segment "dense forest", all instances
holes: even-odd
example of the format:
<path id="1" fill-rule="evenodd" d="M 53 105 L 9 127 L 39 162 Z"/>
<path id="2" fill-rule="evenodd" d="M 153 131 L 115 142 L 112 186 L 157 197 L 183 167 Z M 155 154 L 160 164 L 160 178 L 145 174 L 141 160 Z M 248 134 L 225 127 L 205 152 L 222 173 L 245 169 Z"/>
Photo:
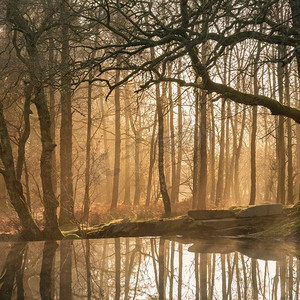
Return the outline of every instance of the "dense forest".
<path id="1" fill-rule="evenodd" d="M 235 0 L 168 0 L 145 1 L 135 0 L 99 0 L 91 1 L 69 0 L 1 0 L 0 5 L 0 148 L 1 168 L 0 199 L 3 215 L 10 217 L 14 209 L 26 235 L 36 239 L 61 237 L 59 225 L 84 223 L 91 224 L 91 214 L 108 207 L 111 212 L 122 206 L 124 211 L 145 207 L 163 207 L 165 216 L 171 215 L 174 207 L 185 202 L 187 208 L 203 209 L 265 203 L 293 204 L 299 201 L 300 189 L 300 81 L 300 0 Z"/>

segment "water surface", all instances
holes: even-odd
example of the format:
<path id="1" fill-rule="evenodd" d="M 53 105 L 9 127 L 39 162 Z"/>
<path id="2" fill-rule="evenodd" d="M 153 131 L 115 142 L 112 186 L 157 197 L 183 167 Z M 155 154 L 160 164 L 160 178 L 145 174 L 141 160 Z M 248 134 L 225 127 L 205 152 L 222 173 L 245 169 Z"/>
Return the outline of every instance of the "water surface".
<path id="1" fill-rule="evenodd" d="M 178 238 L 119 238 L 115 239 L 83 240 L 68 240 L 56 242 L 0 243 L 0 299 L 143 299 L 224 299 L 228 300 L 235 299 L 300 299 L 299 293 L 300 275 L 299 245 L 295 244 L 265 243 L 224 239 L 197 239 L 186 240 Z"/>

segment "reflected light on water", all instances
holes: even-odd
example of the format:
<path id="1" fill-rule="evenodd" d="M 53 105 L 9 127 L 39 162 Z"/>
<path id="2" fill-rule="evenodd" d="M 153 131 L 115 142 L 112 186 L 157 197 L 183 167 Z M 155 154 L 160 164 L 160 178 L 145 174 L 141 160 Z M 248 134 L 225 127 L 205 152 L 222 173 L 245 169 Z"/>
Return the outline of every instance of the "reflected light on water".
<path id="1" fill-rule="evenodd" d="M 70 240 L 55 242 L 1 243 L 0 246 L 2 254 L 0 260 L 0 299 L 151 299 L 289 299 L 299 299 L 300 265 L 297 255 L 299 251 L 297 244 L 263 243 L 224 239 L 205 239 L 155 238 L 119 238 L 117 239 L 80 240 Z"/>

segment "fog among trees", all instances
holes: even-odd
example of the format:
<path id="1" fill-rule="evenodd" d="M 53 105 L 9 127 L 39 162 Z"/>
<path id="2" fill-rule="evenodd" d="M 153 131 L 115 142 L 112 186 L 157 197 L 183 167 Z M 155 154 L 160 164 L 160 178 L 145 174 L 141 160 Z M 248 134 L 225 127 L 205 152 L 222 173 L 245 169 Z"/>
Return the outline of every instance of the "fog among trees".
<path id="1" fill-rule="evenodd" d="M 53 0 L 1 0 L 0 5 L 0 155 L 1 160 L 0 199 L 4 215 L 9 216 L 15 211 L 26 236 L 37 239 L 62 237 L 59 226 L 67 224 L 92 224 L 91 215 L 105 208 L 112 212 L 121 207 L 125 212 L 146 207 L 152 210 L 163 205 L 164 215 L 171 216 L 177 206 L 198 209 L 222 208 L 237 205 L 272 203 L 293 204 L 299 201 L 300 173 L 300 4 L 298 0 L 251 1 L 161 0 L 154 1 L 110 0 L 105 1 Z"/>

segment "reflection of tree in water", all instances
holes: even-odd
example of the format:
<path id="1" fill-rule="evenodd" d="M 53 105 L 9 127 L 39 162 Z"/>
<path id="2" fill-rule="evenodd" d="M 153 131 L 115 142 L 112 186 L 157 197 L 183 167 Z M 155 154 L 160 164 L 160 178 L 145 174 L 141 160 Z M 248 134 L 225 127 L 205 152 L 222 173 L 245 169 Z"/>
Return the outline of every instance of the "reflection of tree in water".
<path id="1" fill-rule="evenodd" d="M 71 240 L 62 240 L 60 243 L 60 294 L 60 299 L 69 300 L 73 299 L 72 298 L 72 249 L 73 241 Z"/>
<path id="2" fill-rule="evenodd" d="M 17 243 L 12 245 L 10 250 L 6 258 L 5 264 L 1 274 L 0 284 L 2 284 L 0 290 L 0 299 L 11 299 L 14 294 L 15 282 L 16 284 L 16 293 L 15 297 L 18 299 L 24 299 L 24 289 L 23 285 L 24 267 L 24 263 L 26 252 L 27 247 L 27 243 Z"/>
<path id="3" fill-rule="evenodd" d="M 54 278 L 54 262 L 56 251 L 58 247 L 58 246 L 57 242 L 53 241 L 46 241 L 44 245 L 42 263 L 40 275 L 40 291 L 41 299 L 44 300 L 49 300 L 54 299 L 54 291 L 55 287 Z"/>
<path id="4" fill-rule="evenodd" d="M 181 243 L 177 240 L 146 238 L 89 240 L 35 243 L 20 243 L 12 244 L 6 256 L 0 258 L 1 273 L 0 282 L 0 299 L 68 299 L 154 299 L 196 299 L 203 300 L 222 299 L 226 300 L 237 299 L 299 299 L 300 266 L 299 259 L 274 248 L 270 253 L 257 250 L 258 246 L 250 247 L 241 247 L 237 250 L 236 245 L 232 246 L 215 241 L 216 245 L 212 246 L 212 242 L 188 240 Z"/>

